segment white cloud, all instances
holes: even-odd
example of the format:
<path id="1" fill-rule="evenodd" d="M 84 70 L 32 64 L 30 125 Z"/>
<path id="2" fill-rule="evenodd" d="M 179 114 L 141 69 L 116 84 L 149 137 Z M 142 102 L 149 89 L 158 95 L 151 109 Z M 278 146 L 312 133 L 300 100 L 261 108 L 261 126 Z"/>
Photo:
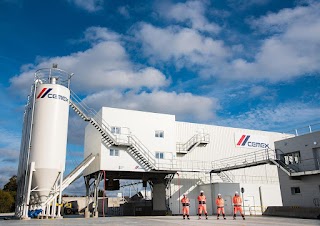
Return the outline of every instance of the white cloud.
<path id="1" fill-rule="evenodd" d="M 249 95 L 252 97 L 260 96 L 261 95 L 265 93 L 266 91 L 267 93 L 267 89 L 265 87 L 257 85 L 258 86 L 252 86 L 249 91 Z"/>
<path id="2" fill-rule="evenodd" d="M 144 92 L 138 93 L 130 92 L 124 93 L 114 90 L 110 90 L 93 94 L 85 98 L 84 102 L 88 105 L 98 109 L 102 106 L 106 106 L 136 110 L 148 111 L 162 113 L 175 114 L 178 120 L 190 120 L 207 121 L 215 118 L 215 111 L 220 108 L 219 104 L 217 99 L 194 95 L 190 93 L 182 93 L 159 91 L 155 91 L 151 93 Z"/>
<path id="3" fill-rule="evenodd" d="M 95 12 L 103 9 L 103 6 L 104 0 L 67 0 L 70 2 L 76 5 L 76 6 L 89 12 Z"/>
<path id="4" fill-rule="evenodd" d="M 143 23 L 136 32 L 136 35 L 142 43 L 144 54 L 149 58 L 152 63 L 164 62 L 174 64 L 178 69 L 187 68 L 199 72 L 200 75 L 208 77 L 211 76 L 226 80 L 249 80 L 254 82 L 263 81 L 279 82 L 308 74 L 320 73 L 320 56 L 318 53 L 320 50 L 320 3 L 311 1 L 308 5 L 300 6 L 290 9 L 284 9 L 276 13 L 272 13 L 250 21 L 252 27 L 263 34 L 265 38 L 259 41 L 260 44 L 254 52 L 245 45 L 226 46 L 224 42 L 205 35 L 192 26 L 188 28 L 170 26 L 165 28 L 156 27 L 152 25 Z M 169 12 L 177 10 L 176 17 L 182 21 L 189 17 L 179 16 L 183 9 L 187 11 L 184 7 L 191 3 L 189 2 L 184 4 L 180 3 L 173 6 L 165 13 L 174 17 L 175 14 Z M 196 12 L 202 11 L 194 7 Z M 251 4 L 258 4 L 255 0 Z"/>
<path id="5" fill-rule="evenodd" d="M 261 130 L 271 130 L 275 131 L 286 132 L 289 128 L 292 129 L 296 127 L 307 126 L 305 123 L 310 122 L 311 119 L 314 122 L 320 119 L 320 107 L 298 102 L 289 102 L 287 103 L 283 103 L 276 106 L 272 106 L 268 105 L 264 106 L 259 106 L 249 111 L 239 115 L 231 116 L 225 119 L 220 119 L 216 122 L 220 125 L 242 128 L 256 129 Z"/>
<path id="6" fill-rule="evenodd" d="M 244 10 L 250 7 L 255 6 L 260 6 L 268 4 L 272 0 L 245 0 L 247 1 L 239 0 L 228 0 L 229 5 L 234 8 L 238 10 Z"/>
<path id="7" fill-rule="evenodd" d="M 129 8 L 128 6 L 122 6 L 118 8 L 118 12 L 123 16 L 126 18 L 129 18 L 130 17 Z"/>
<path id="8" fill-rule="evenodd" d="M 24 95 L 28 95 L 30 87 L 25 84 L 31 84 L 33 80 L 33 74 L 36 68 L 40 68 L 51 67 L 52 63 L 57 63 L 59 67 L 67 71 L 75 73 L 75 75 L 72 79 L 71 84 L 71 88 L 77 92 L 90 93 L 108 88 L 137 89 L 144 87 L 151 89 L 167 86 L 170 82 L 163 73 L 156 69 L 151 67 L 147 67 L 140 65 L 134 65 L 130 60 L 125 49 L 120 40 L 120 36 L 116 33 L 112 32 L 105 28 L 95 27 L 91 27 L 85 33 L 85 40 L 91 41 L 92 47 L 84 51 L 76 52 L 66 56 L 46 58 L 41 58 L 38 63 L 28 67 L 21 74 L 11 78 L 11 88 L 20 92 Z"/>
<path id="9" fill-rule="evenodd" d="M 182 22 L 189 23 L 192 28 L 200 31 L 204 31 L 212 33 L 217 33 L 221 30 L 220 26 L 215 23 L 211 22 L 211 23 L 205 18 L 205 13 L 209 6 L 209 3 L 206 1 L 191 1 L 191 0 L 184 3 L 179 3 L 171 5 L 166 4 L 159 8 L 159 13 L 165 17 L 165 18 L 173 20 L 178 22 Z"/>
<path id="10" fill-rule="evenodd" d="M 298 6 L 292 9 L 284 9 L 276 13 L 271 13 L 256 20 L 251 21 L 252 26 L 268 36 L 263 42 L 254 59 L 250 61 L 240 58 L 233 61 L 226 71 L 227 74 L 231 74 L 235 78 L 246 78 L 267 79 L 273 81 L 285 80 L 306 74 L 316 73 L 320 73 L 320 57 L 318 53 L 320 49 L 319 47 L 320 43 L 320 3 L 313 2 L 309 5 L 305 6 Z"/>
<path id="11" fill-rule="evenodd" d="M 17 164 L 19 156 L 20 137 L 16 134 L 12 132 L 5 129 L 0 128 L 0 154 L 1 152 L 0 161 L 0 171 L 2 172 L 0 176 L 0 188 L 2 188 L 5 183 L 7 183 L 10 177 L 17 174 Z"/>
<path id="12" fill-rule="evenodd" d="M 216 66 L 219 62 L 224 60 L 229 54 L 222 41 L 203 36 L 197 31 L 193 29 L 177 27 L 159 28 L 152 25 L 143 23 L 141 24 L 139 29 L 136 33 L 136 35 L 141 41 L 143 45 L 143 50 L 146 56 L 165 61 L 172 61 L 178 67 L 183 67 L 204 66 L 210 65 L 210 68 Z"/>

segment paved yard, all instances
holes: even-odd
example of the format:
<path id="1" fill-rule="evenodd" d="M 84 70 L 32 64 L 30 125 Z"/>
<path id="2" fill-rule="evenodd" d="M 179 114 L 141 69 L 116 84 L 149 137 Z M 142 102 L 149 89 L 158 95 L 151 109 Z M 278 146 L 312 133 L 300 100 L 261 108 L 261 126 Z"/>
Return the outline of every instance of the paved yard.
<path id="1" fill-rule="evenodd" d="M 232 220 L 232 217 L 228 217 L 227 220 L 217 220 L 213 215 L 207 220 L 204 219 L 198 220 L 196 216 L 192 216 L 190 220 L 182 220 L 180 216 L 166 216 L 144 217 L 117 217 L 95 218 L 85 219 L 79 216 L 80 217 L 74 218 L 57 219 L 41 220 L 35 220 L 37 219 L 29 220 L 5 220 L 0 218 L 0 226 L 32 226 L 53 226 L 57 225 L 76 226 L 86 225 L 95 226 L 101 225 L 110 226 L 166 226 L 173 225 L 177 226 L 182 225 L 200 225 L 204 226 L 209 225 L 223 225 L 227 226 L 231 225 L 252 226 L 260 226 L 264 225 L 281 226 L 304 226 L 313 225 L 320 226 L 320 220 L 302 219 L 289 218 L 271 217 L 264 217 L 260 216 L 256 217 L 247 217 L 245 221 L 242 220 L 241 217 L 236 220 Z"/>

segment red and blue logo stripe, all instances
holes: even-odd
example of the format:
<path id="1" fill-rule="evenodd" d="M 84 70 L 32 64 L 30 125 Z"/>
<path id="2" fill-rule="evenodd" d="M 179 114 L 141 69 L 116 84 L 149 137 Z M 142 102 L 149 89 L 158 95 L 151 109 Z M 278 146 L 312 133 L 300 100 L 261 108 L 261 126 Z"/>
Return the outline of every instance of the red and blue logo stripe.
<path id="1" fill-rule="evenodd" d="M 250 135 L 242 135 L 237 144 L 237 146 L 241 146 L 240 145 L 242 146 L 246 146 L 245 145 L 249 139 L 250 137 Z"/>
<path id="2" fill-rule="evenodd" d="M 43 88 L 39 94 L 38 93 L 37 99 L 41 97 L 42 98 L 43 98 L 53 89 L 51 88 Z"/>

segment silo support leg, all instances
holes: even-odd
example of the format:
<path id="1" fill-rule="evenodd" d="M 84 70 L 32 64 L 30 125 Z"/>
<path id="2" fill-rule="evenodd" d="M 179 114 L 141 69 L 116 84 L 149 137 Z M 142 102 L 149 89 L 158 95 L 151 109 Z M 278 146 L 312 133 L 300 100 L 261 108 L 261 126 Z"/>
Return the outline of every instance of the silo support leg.
<path id="1" fill-rule="evenodd" d="M 89 203 L 90 187 L 90 181 L 89 177 L 85 177 L 84 180 L 85 180 L 86 192 L 86 206 L 84 214 L 85 219 L 86 218 L 90 218 Z"/>

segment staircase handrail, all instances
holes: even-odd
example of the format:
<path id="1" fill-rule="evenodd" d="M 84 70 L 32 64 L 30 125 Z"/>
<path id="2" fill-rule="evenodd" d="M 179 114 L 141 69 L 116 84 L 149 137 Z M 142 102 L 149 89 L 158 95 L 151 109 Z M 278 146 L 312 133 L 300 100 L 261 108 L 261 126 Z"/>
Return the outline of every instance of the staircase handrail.
<path id="1" fill-rule="evenodd" d="M 268 161 L 271 159 L 276 159 L 275 152 L 273 149 L 262 149 L 260 150 L 244 154 L 221 159 L 213 161 L 212 162 L 212 168 L 215 169 L 220 169 L 233 166 L 246 164 L 249 163 L 260 161 Z"/>
<path id="2" fill-rule="evenodd" d="M 152 152 L 134 135 L 130 134 L 129 136 L 128 134 L 129 143 L 132 145 L 136 145 L 139 151 L 142 151 L 143 156 L 149 161 L 154 168 L 157 168 L 156 164 L 156 160 L 153 152 Z"/>
<path id="3" fill-rule="evenodd" d="M 111 126 L 103 119 L 101 111 L 100 113 L 96 112 L 93 108 L 91 108 L 86 104 L 71 90 L 70 91 L 70 101 L 74 103 L 82 112 L 89 120 L 94 120 L 102 129 L 107 130 L 109 136 L 115 141 L 117 141 L 117 139 L 115 135 L 111 132 Z"/>
<path id="4" fill-rule="evenodd" d="M 184 151 L 188 150 L 191 146 L 198 142 L 204 141 L 208 142 L 210 141 L 210 137 L 208 133 L 198 133 L 196 134 L 190 138 L 187 142 L 183 143 L 177 143 L 177 148 L 178 152 Z"/>

